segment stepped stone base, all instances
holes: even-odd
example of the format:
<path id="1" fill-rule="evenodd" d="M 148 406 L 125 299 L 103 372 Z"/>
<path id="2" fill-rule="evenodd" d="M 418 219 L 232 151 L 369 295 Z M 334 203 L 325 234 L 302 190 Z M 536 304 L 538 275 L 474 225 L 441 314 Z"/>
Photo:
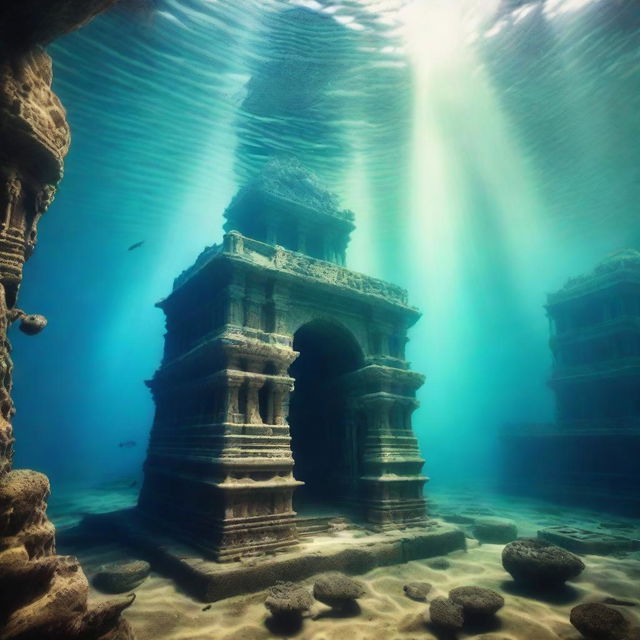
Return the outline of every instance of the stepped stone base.
<path id="1" fill-rule="evenodd" d="M 360 530 L 345 530 L 333 536 L 304 537 L 295 549 L 273 554 L 243 559 L 233 563 L 220 563 L 203 559 L 195 550 L 147 527 L 134 509 L 109 513 L 86 516 L 82 524 L 84 538 L 114 540 L 132 548 L 151 563 L 153 568 L 170 577 L 192 596 L 205 602 L 217 601 L 228 597 L 254 592 L 270 587 L 279 580 L 298 581 L 326 571 L 340 571 L 352 575 L 363 574 L 379 566 L 387 566 L 441 555 L 466 548 L 464 533 L 453 525 L 432 520 L 424 527 L 380 533 L 370 533 Z"/>

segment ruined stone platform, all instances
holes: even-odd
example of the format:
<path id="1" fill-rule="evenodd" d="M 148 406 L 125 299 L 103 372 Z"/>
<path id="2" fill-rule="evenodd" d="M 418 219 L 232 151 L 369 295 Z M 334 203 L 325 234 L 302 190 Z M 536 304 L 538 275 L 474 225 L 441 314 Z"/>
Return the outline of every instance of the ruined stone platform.
<path id="1" fill-rule="evenodd" d="M 146 526 L 134 508 L 110 513 L 86 516 L 81 526 L 84 540 L 119 542 L 150 562 L 153 569 L 172 579 L 193 597 L 205 602 L 211 602 L 238 595 L 259 591 L 269 587 L 279 580 L 299 581 L 325 571 L 339 571 L 352 575 L 363 574 L 377 567 L 387 566 L 441 555 L 466 548 L 464 533 L 453 525 L 431 519 L 425 527 L 379 533 L 359 531 L 347 531 L 337 535 L 303 538 L 294 550 L 222 563 L 204 559 L 193 549 Z"/>
<path id="2" fill-rule="evenodd" d="M 634 551 L 640 549 L 640 541 L 635 539 L 622 536 L 612 535 L 598 531 L 594 531 L 568 526 L 555 526 L 545 528 L 538 531 L 538 537 L 575 553 L 605 555 L 618 552 Z"/>

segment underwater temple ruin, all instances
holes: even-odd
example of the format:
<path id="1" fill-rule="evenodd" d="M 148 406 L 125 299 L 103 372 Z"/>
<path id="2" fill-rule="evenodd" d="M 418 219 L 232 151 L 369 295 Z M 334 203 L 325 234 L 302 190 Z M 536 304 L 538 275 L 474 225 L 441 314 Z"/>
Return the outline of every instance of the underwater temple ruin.
<path id="1" fill-rule="evenodd" d="M 569 502 L 598 503 L 637 515 L 640 511 L 640 500 L 637 493 L 640 477 L 638 458 L 640 454 L 640 251 L 624 250 L 615 253 L 604 260 L 589 274 L 570 279 L 561 290 L 549 295 L 546 307 L 550 323 L 550 345 L 553 361 L 549 385 L 554 393 L 556 405 L 556 423 L 552 425 L 525 425 L 505 435 L 511 480 L 522 488 L 528 485 L 528 491 Z"/>
<path id="2" fill-rule="evenodd" d="M 158 305 L 167 316 L 164 361 L 149 384 L 157 407 L 138 507 L 146 518 L 218 561 L 290 548 L 299 542 L 297 524 L 301 515 L 318 513 L 353 514 L 368 528 L 376 531 L 426 525 L 423 464 L 410 421 L 423 375 L 410 370 L 404 354 L 408 330 L 420 317 L 402 288 L 345 268 L 345 251 L 354 225 L 352 212 L 340 208 L 335 197 L 295 160 L 271 160 L 253 181 L 239 191 L 227 209 L 224 241 L 203 251 L 193 266 L 177 278 L 172 293 Z"/>

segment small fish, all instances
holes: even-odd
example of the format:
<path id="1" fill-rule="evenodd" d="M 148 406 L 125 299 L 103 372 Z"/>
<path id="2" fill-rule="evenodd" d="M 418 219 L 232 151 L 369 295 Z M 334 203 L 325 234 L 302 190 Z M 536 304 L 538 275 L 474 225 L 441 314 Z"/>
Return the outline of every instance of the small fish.
<path id="1" fill-rule="evenodd" d="M 134 441 L 130 440 L 129 441 L 125 441 L 118 443 L 118 447 L 121 448 L 130 448 L 135 446 L 138 444 Z"/>
<path id="2" fill-rule="evenodd" d="M 128 488 L 132 488 L 137 486 L 138 482 L 135 480 L 128 485 Z"/>
<path id="3" fill-rule="evenodd" d="M 202 608 L 202 611 L 206 611 L 210 609 L 211 609 L 212 604 L 208 604 Z"/>
<path id="4" fill-rule="evenodd" d="M 128 251 L 131 251 L 140 247 L 144 244 L 144 240 L 137 242 L 128 247 Z"/>

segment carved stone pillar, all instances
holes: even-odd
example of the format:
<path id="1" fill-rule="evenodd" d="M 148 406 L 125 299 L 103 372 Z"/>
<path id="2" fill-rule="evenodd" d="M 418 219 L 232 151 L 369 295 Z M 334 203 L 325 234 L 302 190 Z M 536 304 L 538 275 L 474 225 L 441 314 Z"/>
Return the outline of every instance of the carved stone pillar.
<path id="1" fill-rule="evenodd" d="M 274 425 L 286 425 L 289 406 L 290 395 L 292 388 L 291 382 L 274 382 L 272 385 L 273 392 L 272 390 L 274 413 Z"/>
<path id="2" fill-rule="evenodd" d="M 265 294 L 256 286 L 248 286 L 245 295 L 245 326 L 255 329 L 262 329 L 262 316 L 263 306 L 265 302 Z"/>
<path id="3" fill-rule="evenodd" d="M 274 311 L 274 332 L 277 334 L 284 335 L 288 334 L 288 315 L 291 305 L 289 297 L 285 292 L 280 292 L 272 296 L 272 299 Z"/>
<path id="4" fill-rule="evenodd" d="M 249 378 L 247 381 L 247 400 L 246 423 L 249 424 L 261 424 L 263 423 L 260 411 L 259 400 L 260 402 L 259 392 L 264 383 L 264 379 L 260 378 Z"/>
<path id="5" fill-rule="evenodd" d="M 243 380 L 241 376 L 236 377 L 229 375 L 223 382 L 225 389 L 224 410 L 223 408 L 222 422 L 229 423 L 239 423 L 243 422 L 243 416 L 241 416 L 239 409 L 239 390 Z"/>
<path id="6" fill-rule="evenodd" d="M 383 395 L 378 396 L 370 396 L 363 399 L 364 406 L 367 417 L 369 429 L 369 433 L 380 435 L 387 435 L 390 431 L 390 412 L 391 408 L 394 403 L 394 399 Z"/>
<path id="7" fill-rule="evenodd" d="M 420 456 L 416 439 L 411 431 L 410 424 L 398 424 L 394 409 L 399 405 L 415 406 L 414 392 L 422 383 L 423 377 L 413 372 L 380 365 L 370 365 L 345 377 L 345 382 L 349 386 L 352 405 L 358 409 L 364 421 L 364 437 L 360 439 L 361 453 L 360 501 L 366 519 L 374 528 L 388 529 L 403 525 L 422 525 L 425 521 L 425 501 L 422 494 L 423 486 L 427 479 L 420 473 L 424 462 Z"/>
<path id="8" fill-rule="evenodd" d="M 238 273 L 234 275 L 230 284 L 228 284 L 224 291 L 225 307 L 225 324 L 240 326 L 244 325 L 244 312 L 243 308 L 244 284 L 242 274 Z"/>

